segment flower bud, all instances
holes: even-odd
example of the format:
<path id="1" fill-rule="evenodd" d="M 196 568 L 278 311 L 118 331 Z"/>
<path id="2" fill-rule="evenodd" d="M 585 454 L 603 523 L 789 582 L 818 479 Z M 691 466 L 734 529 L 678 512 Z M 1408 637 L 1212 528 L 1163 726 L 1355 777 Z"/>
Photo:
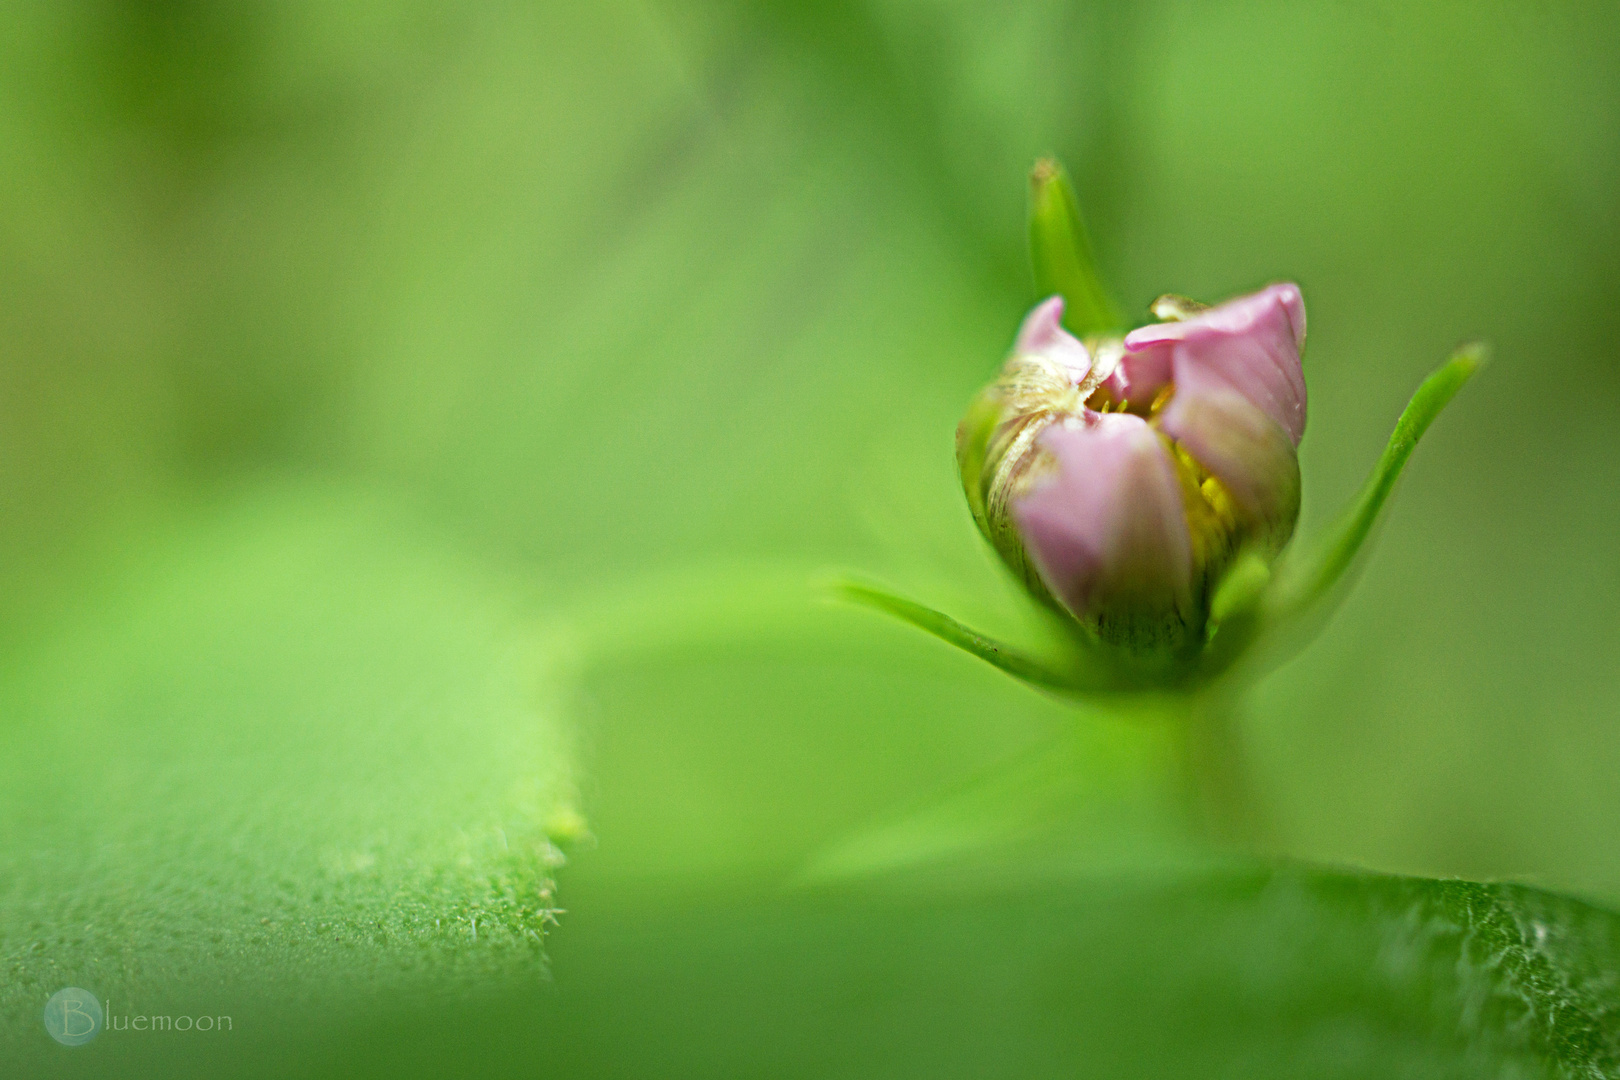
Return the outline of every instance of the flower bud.
<path id="1" fill-rule="evenodd" d="M 1205 643 L 1214 588 L 1241 551 L 1273 559 L 1291 537 L 1300 506 L 1297 448 L 1305 423 L 1305 391 L 1300 356 L 1306 327 L 1299 288 L 1283 283 L 1210 309 L 1176 297 L 1161 298 L 1153 312 L 1166 321 L 1117 337 L 1079 341 L 1061 327 L 1062 299 L 1053 296 L 1029 313 L 998 379 L 980 394 L 958 430 L 958 462 L 974 519 L 1006 563 L 1036 597 L 1074 617 L 1101 641 L 1136 654 L 1183 654 Z"/>

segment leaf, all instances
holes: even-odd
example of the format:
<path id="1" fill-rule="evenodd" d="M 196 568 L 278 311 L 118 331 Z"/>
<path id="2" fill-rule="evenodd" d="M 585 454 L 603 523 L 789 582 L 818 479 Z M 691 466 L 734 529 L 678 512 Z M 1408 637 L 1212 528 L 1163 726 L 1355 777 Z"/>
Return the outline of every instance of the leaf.
<path id="1" fill-rule="evenodd" d="M 294 487 L 264 489 L 131 546 L 127 567 L 93 592 L 97 601 L 12 662 L 0 685 L 0 1042 L 39 1035 L 39 1010 L 53 991 L 75 984 L 127 1008 L 163 1011 L 185 996 L 256 993 L 261 1022 L 296 1003 L 449 992 L 498 975 L 538 979 L 544 972 L 542 940 L 557 918 L 553 875 L 563 856 L 554 842 L 580 835 L 567 745 L 508 589 L 419 538 L 410 518 L 344 488 Z"/>
<path id="2" fill-rule="evenodd" d="M 573 926 L 555 944 L 560 992 L 544 998 L 501 993 L 451 1014 L 424 1015 L 421 1023 L 453 1027 L 455 1048 L 478 1047 L 491 1071 L 511 1071 L 540 1054 L 558 1074 L 604 1076 L 833 1076 L 1180 1077 L 1495 1080 L 1620 1077 L 1620 916 L 1576 899 L 1522 885 L 1425 879 L 1282 864 L 1208 871 L 1100 876 L 1031 869 L 1024 878 L 965 868 L 948 884 L 820 889 L 761 899 L 708 898 L 677 906 L 625 908 Z M 332 1041 L 362 1062 L 378 1054 L 410 1063 L 446 1051 L 402 1026 L 378 1035 L 357 1031 Z"/>
<path id="3" fill-rule="evenodd" d="M 1124 328 L 1124 319 L 1099 276 L 1075 193 L 1066 173 L 1056 161 L 1044 158 L 1032 169 L 1029 220 L 1031 256 L 1038 295 L 1043 298 L 1060 293 L 1065 300 L 1064 323 L 1079 337 L 1117 332 Z"/>
<path id="4" fill-rule="evenodd" d="M 563 1012 L 573 1052 L 606 1075 L 635 1075 L 653 1065 L 652 1050 L 607 1039 L 616 1024 L 660 1031 L 688 1009 L 709 1019 L 709 1048 L 662 1060 L 665 1075 L 695 1074 L 718 1046 L 743 1074 L 933 1076 L 949 1061 L 966 1074 L 1021 1076 L 1443 1077 L 1620 1076 L 1620 917 L 1577 900 L 1519 885 L 1434 880 L 1284 865 L 1211 872 L 1018 879 L 960 873 L 953 888 L 920 893 L 898 883 L 886 889 L 816 890 L 804 899 L 683 914 L 651 963 L 643 936 L 636 976 L 605 928 L 591 941 L 572 941 L 558 962 L 588 984 Z M 647 992 L 676 970 L 688 973 L 686 1002 Z M 647 1003 L 632 1017 L 613 1011 L 626 1000 Z"/>

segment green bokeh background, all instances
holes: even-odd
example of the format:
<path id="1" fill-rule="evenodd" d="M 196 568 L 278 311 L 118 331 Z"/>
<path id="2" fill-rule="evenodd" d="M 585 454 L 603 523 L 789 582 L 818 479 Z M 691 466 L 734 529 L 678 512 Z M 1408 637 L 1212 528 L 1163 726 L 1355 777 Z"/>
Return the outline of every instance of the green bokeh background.
<path id="1" fill-rule="evenodd" d="M 1357 590 L 1312 649 L 1261 686 L 1243 729 L 1283 850 L 1304 859 L 1429 875 L 1520 879 L 1620 904 L 1620 196 L 1620 14 L 1609 4 L 1359 0 L 997 4 L 982 0 L 553 4 L 77 0 L 4 6 L 0 66 L 0 668 L 25 683 L 51 644 L 117 607 L 151 551 L 273 493 L 287 519 L 325 521 L 335 499 L 376 507 L 378 560 L 433 581 L 471 575 L 532 625 L 615 607 L 678 622 L 733 580 L 775 590 L 824 566 L 860 567 L 975 623 L 1010 626 L 1012 602 L 957 492 L 950 441 L 958 412 L 997 363 L 1033 295 L 1023 246 L 1024 176 L 1036 156 L 1056 152 L 1073 172 L 1105 271 L 1133 313 L 1164 291 L 1214 300 L 1284 277 L 1302 283 L 1310 315 L 1303 535 L 1319 530 L 1357 490 L 1411 388 L 1462 338 L 1488 338 L 1496 357 L 1418 450 Z M 907 629 L 781 593 L 755 627 L 671 636 L 596 665 L 564 717 L 592 835 L 563 872 L 553 979 L 604 996 L 579 1038 L 600 1049 L 620 1009 L 608 972 L 748 951 L 717 912 L 771 893 L 828 843 L 1032 747 L 1076 718 L 998 674 Z M 512 1063 L 515 1048 L 468 1035 L 468 1015 L 385 1019 L 378 1041 Z M 757 931 L 763 956 L 800 926 L 835 950 L 870 947 L 817 914 Z M 747 1074 L 756 1058 L 702 1050 L 703 1024 L 669 1068 L 726 1060 L 716 1074 Z M 178 686 L 196 679 L 182 613 L 164 669 Z M 571 1037 L 565 1024 L 528 1048 L 543 1057 Z M 337 1020 L 311 1046 L 353 1044 Z M 258 704 L 220 700 L 219 723 Z"/>

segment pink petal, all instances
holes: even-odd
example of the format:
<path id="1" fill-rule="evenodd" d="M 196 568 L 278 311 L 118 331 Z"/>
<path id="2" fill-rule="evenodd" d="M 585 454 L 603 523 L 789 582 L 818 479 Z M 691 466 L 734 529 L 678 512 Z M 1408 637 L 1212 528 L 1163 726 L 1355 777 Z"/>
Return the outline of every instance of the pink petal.
<path id="1" fill-rule="evenodd" d="M 1280 284 L 1222 304 L 1185 321 L 1156 324 L 1138 329 L 1126 337 L 1127 359 L 1122 367 L 1133 403 L 1145 393 L 1144 387 L 1168 373 L 1175 385 L 1175 395 L 1163 419 L 1164 429 L 1177 438 L 1175 412 L 1206 396 L 1233 390 L 1278 424 L 1296 446 L 1303 433 L 1306 416 L 1306 394 L 1300 356 L 1305 334 L 1305 314 L 1300 290 L 1294 284 Z"/>
<path id="2" fill-rule="evenodd" d="M 1127 336 L 1127 347 L 1132 350 L 1162 341 L 1181 340 L 1210 333 L 1229 334 L 1245 334 L 1250 332 L 1256 323 L 1280 319 L 1286 324 L 1296 352 L 1303 347 L 1306 327 L 1303 300 L 1298 285 L 1283 283 L 1220 304 L 1187 319 L 1144 326 Z"/>
<path id="3" fill-rule="evenodd" d="M 1191 542 L 1174 467 L 1160 439 L 1142 418 L 1128 414 L 1090 414 L 1083 421 L 1054 425 L 1041 435 L 1041 446 L 1056 459 L 1056 474 L 1016 502 L 1012 510 L 1026 549 L 1050 592 L 1080 619 L 1098 627 L 1106 637 L 1111 626 L 1133 644 L 1159 644 L 1181 631 L 1193 580 Z"/>
<path id="4" fill-rule="evenodd" d="M 1014 356 L 1042 356 L 1060 364 L 1068 371 L 1076 384 L 1080 383 L 1091 370 L 1092 359 L 1084 344 L 1063 328 L 1060 321 L 1065 304 L 1061 296 L 1054 296 L 1039 304 L 1027 315 L 1020 328 L 1014 347 Z"/>
<path id="5" fill-rule="evenodd" d="M 1147 409 L 1172 376 L 1171 349 L 1151 349 L 1143 352 L 1127 353 L 1113 373 L 1102 384 L 1112 401 L 1127 402 L 1134 408 Z"/>
<path id="6" fill-rule="evenodd" d="M 1175 397 L 1160 419 L 1160 427 L 1221 481 L 1252 538 L 1274 553 L 1287 542 L 1297 518 L 1300 502 L 1300 477 L 1297 454 L 1288 433 L 1241 395 L 1227 388 L 1184 398 L 1179 387 Z"/>

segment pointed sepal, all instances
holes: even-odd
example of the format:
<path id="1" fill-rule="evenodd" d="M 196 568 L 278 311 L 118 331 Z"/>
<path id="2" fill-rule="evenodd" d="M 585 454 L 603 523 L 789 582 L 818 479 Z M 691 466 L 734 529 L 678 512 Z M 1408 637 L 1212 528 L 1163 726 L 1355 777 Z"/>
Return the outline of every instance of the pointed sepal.
<path id="1" fill-rule="evenodd" d="M 1037 690 L 1063 697 L 1103 694 L 1120 689 L 1115 677 L 1078 650 L 1060 658 L 1047 658 L 979 633 L 947 615 L 873 583 L 840 576 L 825 583 L 830 597 L 877 610 L 911 625 L 983 661 Z"/>
<path id="2" fill-rule="evenodd" d="M 1053 158 L 1039 160 L 1031 173 L 1029 218 L 1031 255 L 1038 296 L 1062 295 L 1066 303 L 1066 326 L 1080 338 L 1119 333 L 1125 329 L 1124 317 L 1101 280 L 1072 185 L 1062 167 Z"/>

